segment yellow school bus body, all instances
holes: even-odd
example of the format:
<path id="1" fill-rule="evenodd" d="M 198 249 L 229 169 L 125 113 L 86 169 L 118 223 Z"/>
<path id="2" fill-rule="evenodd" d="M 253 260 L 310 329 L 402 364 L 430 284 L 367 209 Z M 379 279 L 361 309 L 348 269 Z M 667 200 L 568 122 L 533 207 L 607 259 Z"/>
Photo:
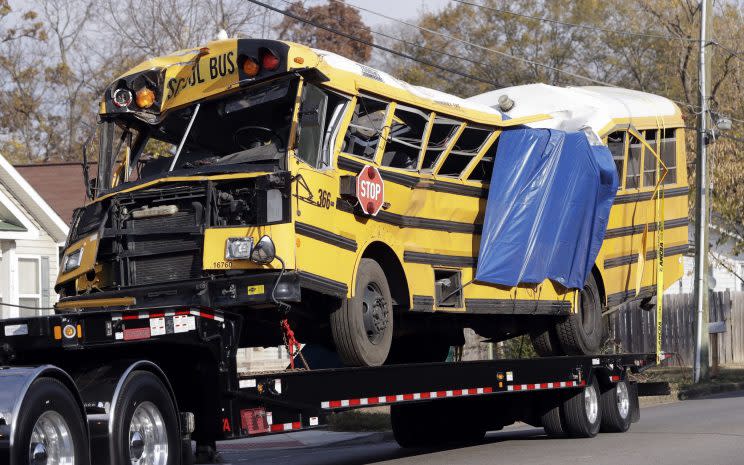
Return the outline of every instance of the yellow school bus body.
<path id="1" fill-rule="evenodd" d="M 298 44 L 287 43 L 287 71 L 301 74 L 314 69 L 324 78 L 319 86 L 340 93 L 351 101 L 342 117 L 329 168 L 318 170 L 298 158 L 294 144 L 299 112 L 294 114 L 287 164 L 292 177 L 291 223 L 249 227 L 209 228 L 204 232 L 203 269 L 277 270 L 281 267 L 277 260 L 267 265 L 225 260 L 225 241 L 229 237 L 270 235 L 288 270 L 298 271 L 303 287 L 329 294 L 350 297 L 354 296 L 356 271 L 363 256 L 374 258 L 383 265 L 397 305 L 403 309 L 426 312 L 524 314 L 574 311 L 578 292 L 547 280 L 539 284 L 510 287 L 474 282 L 488 183 L 465 179 L 506 127 L 545 120 L 551 117 L 541 113 L 504 121 L 500 113 L 444 94 L 424 93 L 384 74 Z M 494 131 L 468 167 L 458 177 L 436 175 L 452 146 L 448 148 L 432 170 L 410 170 L 380 165 L 396 105 L 402 105 L 461 122 L 460 133 L 470 125 Z M 650 197 L 654 188 L 625 189 L 621 172 L 621 187 L 609 219 L 608 234 L 596 262 L 605 304 L 616 305 L 636 296 L 639 253 L 644 224 L 655 225 L 657 211 Z M 239 82 L 237 71 L 209 79 L 213 57 L 224 57 L 226 70 L 230 70 L 229 59 L 237 60 L 240 39 L 211 42 L 203 48 L 186 50 L 144 62 L 121 77 L 156 68 L 165 68 L 164 92 L 174 94 L 161 103 L 159 113 L 238 91 L 244 83 Z M 677 130 L 677 183 L 665 187 L 665 218 L 679 220 L 664 230 L 664 245 L 667 250 L 664 277 L 664 288 L 682 276 L 681 251 L 687 244 L 687 194 L 683 129 Z M 374 160 L 362 159 L 342 151 L 343 136 L 352 118 L 356 100 L 361 94 L 390 102 Z M 341 176 L 355 176 L 364 165 L 377 166 L 384 180 L 384 208 L 375 217 L 359 214 L 341 192 Z M 435 297 L 435 270 L 460 270 L 463 286 L 461 300 L 454 306 L 439 307 Z M 650 128 L 680 128 L 684 125 L 678 110 L 674 115 L 616 120 L 598 132 L 602 138 L 619 126 L 641 131 Z M 87 247 L 82 267 L 58 277 L 58 286 L 74 279 L 81 294 L 92 287 L 85 274 L 95 268 L 94 247 Z M 638 296 L 649 294 L 657 279 L 653 231 L 647 237 L 648 252 Z M 131 188 L 136 191 L 158 184 L 189 181 L 251 178 L 265 173 L 165 178 Z M 81 245 L 72 243 L 65 253 L 72 253 Z M 101 114 L 109 112 L 107 104 L 101 103 Z"/>

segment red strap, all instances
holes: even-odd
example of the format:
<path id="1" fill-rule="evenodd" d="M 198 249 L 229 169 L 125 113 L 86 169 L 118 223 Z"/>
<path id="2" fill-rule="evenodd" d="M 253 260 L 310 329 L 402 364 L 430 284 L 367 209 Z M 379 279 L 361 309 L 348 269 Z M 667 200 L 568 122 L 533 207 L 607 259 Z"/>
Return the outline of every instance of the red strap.
<path id="1" fill-rule="evenodd" d="M 293 369 L 295 368 L 294 360 L 295 354 L 296 349 L 298 354 L 301 348 L 300 343 L 296 339 L 293 331 L 291 328 L 287 319 L 283 319 L 280 324 L 284 333 L 284 337 L 290 359 L 290 368 Z"/>

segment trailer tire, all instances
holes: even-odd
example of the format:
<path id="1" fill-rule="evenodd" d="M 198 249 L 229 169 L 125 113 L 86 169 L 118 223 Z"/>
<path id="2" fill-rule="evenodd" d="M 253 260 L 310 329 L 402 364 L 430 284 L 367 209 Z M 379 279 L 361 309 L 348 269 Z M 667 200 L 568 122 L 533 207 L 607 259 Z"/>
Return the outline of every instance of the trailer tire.
<path id="1" fill-rule="evenodd" d="M 601 394 L 601 403 L 600 408 L 602 412 L 601 427 L 602 432 L 622 433 L 628 431 L 631 423 L 632 405 L 630 390 L 626 381 L 619 381 Z"/>
<path id="2" fill-rule="evenodd" d="M 436 419 L 432 414 L 433 410 L 431 404 L 402 404 L 392 405 L 390 409 L 391 422 L 394 438 L 399 445 L 404 448 L 411 448 L 430 447 L 438 445 L 445 439 L 444 434 L 442 429 L 437 427 L 437 423 Z"/>
<path id="3" fill-rule="evenodd" d="M 368 258 L 362 258 L 357 271 L 355 295 L 350 299 L 343 299 L 340 306 L 330 315 L 330 326 L 338 354 L 345 366 L 381 366 L 389 355 L 393 333 L 393 312 L 391 292 L 383 269 L 376 261 Z"/>
<path id="4" fill-rule="evenodd" d="M 138 457 L 155 459 L 143 462 L 158 465 L 173 465 L 180 463 L 179 456 L 181 452 L 181 436 L 174 402 L 165 386 L 157 376 L 147 371 L 132 371 L 125 380 L 115 406 L 115 413 L 113 431 L 113 463 L 117 465 L 129 465 Z"/>
<path id="5" fill-rule="evenodd" d="M 600 429 L 602 418 L 602 410 L 600 407 L 600 396 L 599 387 L 595 377 L 593 375 L 586 386 L 569 397 L 563 404 L 563 413 L 565 421 L 566 431 L 570 437 L 579 438 L 590 438 L 596 436 Z"/>
<path id="6" fill-rule="evenodd" d="M 21 406 L 17 424 L 16 442 L 19 446 L 13 448 L 14 463 L 35 463 L 34 454 L 43 455 L 54 460 L 53 463 L 70 462 L 85 464 L 89 462 L 89 447 L 87 441 L 86 428 L 84 424 L 82 414 L 77 407 L 78 403 L 67 387 L 57 379 L 46 377 L 40 377 L 31 384 Z M 49 447 L 49 437 L 54 435 L 68 438 L 54 441 L 54 447 Z"/>
<path id="7" fill-rule="evenodd" d="M 566 431 L 564 421 L 562 417 L 560 399 L 555 399 L 555 401 L 549 401 L 545 403 L 541 419 L 542 425 L 548 437 L 555 438 L 561 438 L 566 436 Z"/>
<path id="8" fill-rule="evenodd" d="M 559 320 L 555 327 L 558 339 L 565 355 L 590 355 L 598 353 L 601 347 L 604 331 L 603 324 L 601 296 L 594 275 L 590 273 L 585 285 L 579 296 L 579 307 L 577 312 Z"/>

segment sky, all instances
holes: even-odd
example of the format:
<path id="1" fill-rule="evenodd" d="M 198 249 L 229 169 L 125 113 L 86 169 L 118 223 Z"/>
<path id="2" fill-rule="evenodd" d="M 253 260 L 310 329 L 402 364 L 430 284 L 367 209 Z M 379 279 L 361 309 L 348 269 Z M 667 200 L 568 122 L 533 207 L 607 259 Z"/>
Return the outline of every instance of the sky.
<path id="1" fill-rule="evenodd" d="M 436 11 L 450 3 L 450 0 L 346 0 L 349 5 L 356 5 L 400 19 L 409 19 L 417 17 L 421 11 Z M 366 23 L 372 27 L 383 26 L 389 24 L 388 20 L 366 12 L 361 12 L 363 18 Z"/>

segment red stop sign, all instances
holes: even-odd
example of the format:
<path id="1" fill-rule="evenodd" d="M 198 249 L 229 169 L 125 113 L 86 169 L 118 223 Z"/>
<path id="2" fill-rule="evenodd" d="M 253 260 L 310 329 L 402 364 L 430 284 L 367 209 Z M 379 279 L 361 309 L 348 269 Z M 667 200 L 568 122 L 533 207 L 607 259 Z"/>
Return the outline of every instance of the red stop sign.
<path id="1" fill-rule="evenodd" d="M 357 176 L 356 181 L 356 196 L 364 213 L 373 216 L 377 214 L 381 208 L 384 202 L 384 184 L 379 172 L 374 166 L 366 165 Z"/>

